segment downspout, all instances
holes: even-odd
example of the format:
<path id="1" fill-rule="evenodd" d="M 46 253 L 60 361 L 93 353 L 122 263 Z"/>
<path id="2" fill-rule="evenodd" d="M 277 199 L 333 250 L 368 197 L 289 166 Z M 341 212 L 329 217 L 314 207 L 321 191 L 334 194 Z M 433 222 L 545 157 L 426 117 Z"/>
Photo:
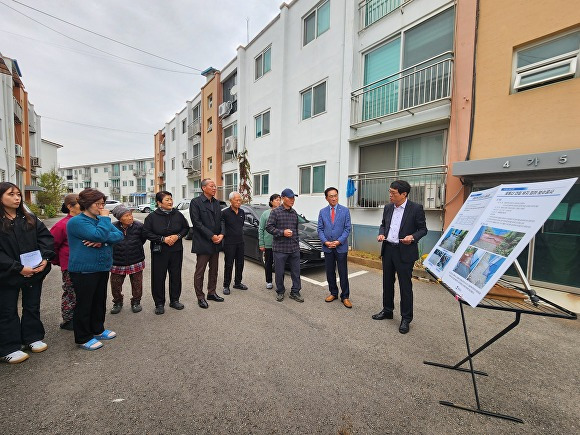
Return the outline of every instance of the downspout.
<path id="1" fill-rule="evenodd" d="M 476 91 L 475 93 L 476 79 L 476 62 L 477 42 L 478 34 L 479 12 L 479 0 L 476 0 L 475 32 L 474 37 L 473 67 L 472 93 L 471 98 L 471 106 L 470 127 L 468 145 L 467 154 L 466 152 L 465 161 L 470 160 L 470 154 L 472 146 L 473 134 L 474 126 L 475 104 L 475 99 Z"/>

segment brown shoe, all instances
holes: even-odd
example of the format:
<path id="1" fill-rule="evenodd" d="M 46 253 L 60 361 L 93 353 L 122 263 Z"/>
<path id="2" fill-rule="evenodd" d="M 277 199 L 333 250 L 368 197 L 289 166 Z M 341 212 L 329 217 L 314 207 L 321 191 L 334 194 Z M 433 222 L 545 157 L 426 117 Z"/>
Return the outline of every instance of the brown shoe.
<path id="1" fill-rule="evenodd" d="M 348 308 L 352 308 L 352 304 L 348 298 L 346 298 L 342 300 L 344 306 Z"/>
<path id="2" fill-rule="evenodd" d="M 335 300 L 336 299 L 338 299 L 338 296 L 332 295 L 332 294 L 327 297 L 326 297 L 325 301 L 327 302 L 331 302 Z"/>

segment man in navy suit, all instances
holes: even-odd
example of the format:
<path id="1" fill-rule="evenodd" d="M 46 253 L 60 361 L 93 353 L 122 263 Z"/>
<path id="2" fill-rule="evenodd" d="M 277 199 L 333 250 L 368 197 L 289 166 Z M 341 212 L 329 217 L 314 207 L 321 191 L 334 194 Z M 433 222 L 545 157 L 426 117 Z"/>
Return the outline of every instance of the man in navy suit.
<path id="1" fill-rule="evenodd" d="M 400 307 L 402 320 L 399 329 L 399 333 L 406 334 L 409 330 L 413 315 L 412 273 L 414 262 L 419 258 L 418 247 L 418 241 L 427 234 L 425 213 L 422 206 L 407 199 L 411 187 L 407 181 L 398 180 L 391 183 L 389 191 L 390 203 L 384 207 L 383 217 L 377 240 L 382 243 L 381 252 L 383 272 L 383 309 L 371 317 L 376 320 L 393 319 L 395 272 L 398 278 L 401 298 Z"/>
<path id="2" fill-rule="evenodd" d="M 347 264 L 348 244 L 348 239 L 351 229 L 351 222 L 349 209 L 338 204 L 338 191 L 335 187 L 330 187 L 325 190 L 325 197 L 330 205 L 320 210 L 318 218 L 318 234 L 322 243 L 322 247 L 325 257 L 325 261 L 327 280 L 331 294 L 326 298 L 326 302 L 331 302 L 338 298 L 338 288 L 336 280 L 336 268 L 338 268 L 341 290 L 341 299 L 345 307 L 352 308 L 352 304 L 349 298 L 350 295 L 349 288 Z"/>

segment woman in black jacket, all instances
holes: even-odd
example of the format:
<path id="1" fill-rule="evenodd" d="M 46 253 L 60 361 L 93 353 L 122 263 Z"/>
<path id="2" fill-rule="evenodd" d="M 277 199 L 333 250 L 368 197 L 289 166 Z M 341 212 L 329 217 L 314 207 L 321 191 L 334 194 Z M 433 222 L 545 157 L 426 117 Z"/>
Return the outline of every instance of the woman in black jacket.
<path id="1" fill-rule="evenodd" d="M 165 302 L 165 279 L 169 271 L 169 285 L 170 307 L 180 310 L 184 308 L 183 304 L 179 302 L 182 284 L 181 275 L 183 256 L 183 248 L 182 239 L 189 231 L 188 222 L 180 212 L 173 208 L 173 201 L 171 193 L 167 191 L 161 191 L 156 194 L 157 209 L 145 218 L 143 231 L 150 243 L 152 258 L 151 288 L 155 306 L 155 314 L 163 314 Z"/>
<path id="2" fill-rule="evenodd" d="M 9 363 L 19 363 L 29 358 L 29 355 L 21 351 L 22 345 L 36 353 L 46 350 L 48 345 L 43 342 L 45 332 L 40 316 L 40 303 L 43 280 L 50 270 L 50 261 L 54 256 L 54 238 L 43 223 L 24 209 L 20 190 L 14 183 L 0 182 L 0 348 L 0 360 Z M 21 289 L 22 301 L 22 318 L 18 316 L 18 300 Z"/>
<path id="3" fill-rule="evenodd" d="M 141 303 L 143 284 L 143 271 L 145 267 L 145 256 L 143 245 L 146 240 L 143 230 L 143 223 L 134 221 L 132 211 L 123 205 L 119 205 L 112 210 L 113 215 L 118 221 L 112 224 L 124 233 L 124 239 L 113 246 L 113 265 L 111 269 L 110 281 L 113 300 L 113 306 L 111 310 L 111 314 L 116 314 L 121 311 L 123 304 L 122 286 L 126 276 L 129 275 L 132 290 L 131 307 L 134 314 L 142 310 Z"/>

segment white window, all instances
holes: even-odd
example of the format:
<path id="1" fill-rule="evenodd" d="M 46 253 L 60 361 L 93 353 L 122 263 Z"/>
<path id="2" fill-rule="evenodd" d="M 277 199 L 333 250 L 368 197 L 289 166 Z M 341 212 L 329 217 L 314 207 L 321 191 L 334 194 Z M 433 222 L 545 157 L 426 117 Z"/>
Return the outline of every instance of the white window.
<path id="1" fill-rule="evenodd" d="M 134 180 L 129 180 L 129 186 L 132 187 L 134 186 Z"/>
<path id="2" fill-rule="evenodd" d="M 171 140 L 174 141 L 175 141 L 175 128 L 172 128 L 171 131 Z"/>
<path id="3" fill-rule="evenodd" d="M 258 79 L 271 70 L 271 47 L 268 48 L 258 55 L 255 60 L 255 79 Z"/>
<path id="4" fill-rule="evenodd" d="M 127 185 L 127 181 L 124 181 L 122 182 L 124 187 L 128 186 Z"/>
<path id="5" fill-rule="evenodd" d="M 302 99 L 302 120 L 310 118 L 326 111 L 326 81 L 311 87 L 301 93 Z"/>
<path id="6" fill-rule="evenodd" d="M 133 166 L 132 164 L 128 166 L 129 171 L 130 170 L 133 170 L 134 166 L 134 164 Z"/>
<path id="7" fill-rule="evenodd" d="M 186 196 L 186 185 L 182 185 L 181 188 L 181 194 L 182 198 L 186 198 L 187 194 Z"/>
<path id="8" fill-rule="evenodd" d="M 516 51 L 515 56 L 515 69 L 513 86 L 513 90 L 517 92 L 555 82 L 578 77 L 578 70 L 577 66 L 578 62 L 580 47 L 580 30 L 572 33 L 545 41 Z"/>
<path id="9" fill-rule="evenodd" d="M 187 129 L 186 120 L 187 119 L 182 120 L 182 134 L 186 133 Z"/>
<path id="10" fill-rule="evenodd" d="M 330 26 L 330 1 L 328 0 L 320 4 L 303 19 L 303 47 L 328 30 Z"/>
<path id="11" fill-rule="evenodd" d="M 98 173 L 98 168 L 94 168 L 94 173 Z"/>
<path id="12" fill-rule="evenodd" d="M 213 105 L 213 99 L 212 95 L 209 95 L 207 99 L 207 103 L 208 109 L 211 109 Z"/>
<path id="13" fill-rule="evenodd" d="M 270 133 L 270 110 L 267 111 L 260 114 L 255 117 L 255 138 L 259 138 Z"/>
<path id="14" fill-rule="evenodd" d="M 264 173 L 260 174 L 254 174 L 253 179 L 253 189 L 254 195 L 268 195 L 269 191 L 269 173 Z"/>
<path id="15" fill-rule="evenodd" d="M 208 127 L 207 128 L 207 132 L 211 132 L 213 128 L 212 120 L 211 116 L 209 119 L 208 117 L 207 123 Z"/>
<path id="16" fill-rule="evenodd" d="M 207 160 L 208 164 L 207 167 L 208 165 L 208 170 L 210 170 L 211 171 L 213 167 L 213 162 L 212 157 L 209 157 Z"/>
<path id="17" fill-rule="evenodd" d="M 304 194 L 323 193 L 325 189 L 325 164 L 315 164 L 311 165 L 303 166 L 299 168 L 299 178 L 300 182 L 299 193 Z"/>
<path id="18" fill-rule="evenodd" d="M 172 158 L 171 161 L 171 169 L 174 170 L 175 170 L 175 158 Z"/>
<path id="19" fill-rule="evenodd" d="M 109 184 L 106 180 L 104 183 L 104 187 L 106 188 L 109 187 Z"/>
<path id="20" fill-rule="evenodd" d="M 94 182 L 94 188 L 98 188 L 98 182 Z"/>

